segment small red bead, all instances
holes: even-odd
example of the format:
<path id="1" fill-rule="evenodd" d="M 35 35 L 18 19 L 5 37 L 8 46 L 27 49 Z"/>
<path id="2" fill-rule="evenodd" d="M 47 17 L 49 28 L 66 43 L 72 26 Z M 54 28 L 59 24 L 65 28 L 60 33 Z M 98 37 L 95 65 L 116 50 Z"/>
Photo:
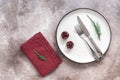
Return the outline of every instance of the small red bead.
<path id="1" fill-rule="evenodd" d="M 61 35 L 61 36 L 63 39 L 67 39 L 69 37 L 69 33 L 67 31 L 63 31 Z"/>
<path id="2" fill-rule="evenodd" d="M 74 43 L 72 41 L 68 41 L 66 44 L 67 48 L 72 49 L 74 45 Z"/>

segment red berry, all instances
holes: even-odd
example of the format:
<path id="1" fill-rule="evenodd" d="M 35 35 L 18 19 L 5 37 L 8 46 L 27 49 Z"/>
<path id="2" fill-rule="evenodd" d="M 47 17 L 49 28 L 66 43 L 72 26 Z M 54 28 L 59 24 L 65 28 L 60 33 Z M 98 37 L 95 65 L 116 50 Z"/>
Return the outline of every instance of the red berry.
<path id="1" fill-rule="evenodd" d="M 63 31 L 61 35 L 61 36 L 63 39 L 67 39 L 69 37 L 69 33 L 67 31 Z"/>
<path id="2" fill-rule="evenodd" d="M 72 41 L 68 41 L 66 44 L 67 48 L 72 49 L 74 45 L 74 43 Z"/>

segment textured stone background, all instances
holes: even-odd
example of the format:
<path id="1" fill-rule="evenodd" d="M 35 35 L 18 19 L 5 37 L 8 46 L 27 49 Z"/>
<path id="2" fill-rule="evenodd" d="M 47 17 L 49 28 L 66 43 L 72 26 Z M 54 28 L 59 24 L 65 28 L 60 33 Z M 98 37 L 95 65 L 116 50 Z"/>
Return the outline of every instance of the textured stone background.
<path id="1" fill-rule="evenodd" d="M 120 80 L 120 28 L 120 0 L 0 0 L 0 80 Z M 63 15 L 72 10 L 78 8 L 89 8 L 94 9 L 98 11 L 104 15 L 108 21 L 111 27 L 112 33 L 112 41 L 109 49 L 104 59 L 98 63 L 80 64 L 75 63 L 67 59 L 58 49 L 55 40 L 55 30 L 59 21 Z M 42 78 L 30 62 L 22 52 L 20 51 L 19 46 L 25 41 L 39 31 L 41 31 L 44 35 L 49 41 L 53 48 L 56 50 L 63 61 L 61 65 L 53 72 L 47 76 L 43 78 Z"/>

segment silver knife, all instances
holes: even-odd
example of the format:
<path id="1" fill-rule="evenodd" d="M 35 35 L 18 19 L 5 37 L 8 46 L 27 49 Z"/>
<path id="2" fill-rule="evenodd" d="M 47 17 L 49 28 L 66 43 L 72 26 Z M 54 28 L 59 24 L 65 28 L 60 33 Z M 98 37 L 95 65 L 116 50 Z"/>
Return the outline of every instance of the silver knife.
<path id="1" fill-rule="evenodd" d="M 78 15 L 77 17 L 78 22 L 80 25 L 80 27 L 83 32 L 88 38 L 91 43 L 91 45 L 89 45 L 98 56 L 99 54 L 99 57 L 102 57 L 102 52 L 101 51 L 94 41 L 91 37 L 90 34 L 82 21 Z"/>

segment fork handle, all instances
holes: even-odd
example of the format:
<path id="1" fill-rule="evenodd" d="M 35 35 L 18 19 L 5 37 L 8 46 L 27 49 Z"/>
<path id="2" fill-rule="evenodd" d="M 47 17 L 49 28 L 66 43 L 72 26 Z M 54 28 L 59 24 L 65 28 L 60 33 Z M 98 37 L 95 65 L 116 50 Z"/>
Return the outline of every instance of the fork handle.
<path id="1" fill-rule="evenodd" d="M 91 51 L 92 51 L 92 54 L 95 60 L 98 61 L 100 60 L 100 58 L 97 54 L 97 51 L 94 50 L 87 40 L 86 40 L 82 37 L 81 37 L 86 43 Z"/>
<path id="2" fill-rule="evenodd" d="M 95 53 L 96 51 L 101 58 L 102 56 L 103 55 L 101 51 L 92 38 L 90 36 L 88 37 L 95 51 Z"/>
<path id="3" fill-rule="evenodd" d="M 99 61 L 100 59 L 101 58 L 97 55 L 96 54 L 96 53 L 91 47 L 87 41 L 87 43 L 90 49 L 93 53 L 92 54 L 96 61 Z"/>

